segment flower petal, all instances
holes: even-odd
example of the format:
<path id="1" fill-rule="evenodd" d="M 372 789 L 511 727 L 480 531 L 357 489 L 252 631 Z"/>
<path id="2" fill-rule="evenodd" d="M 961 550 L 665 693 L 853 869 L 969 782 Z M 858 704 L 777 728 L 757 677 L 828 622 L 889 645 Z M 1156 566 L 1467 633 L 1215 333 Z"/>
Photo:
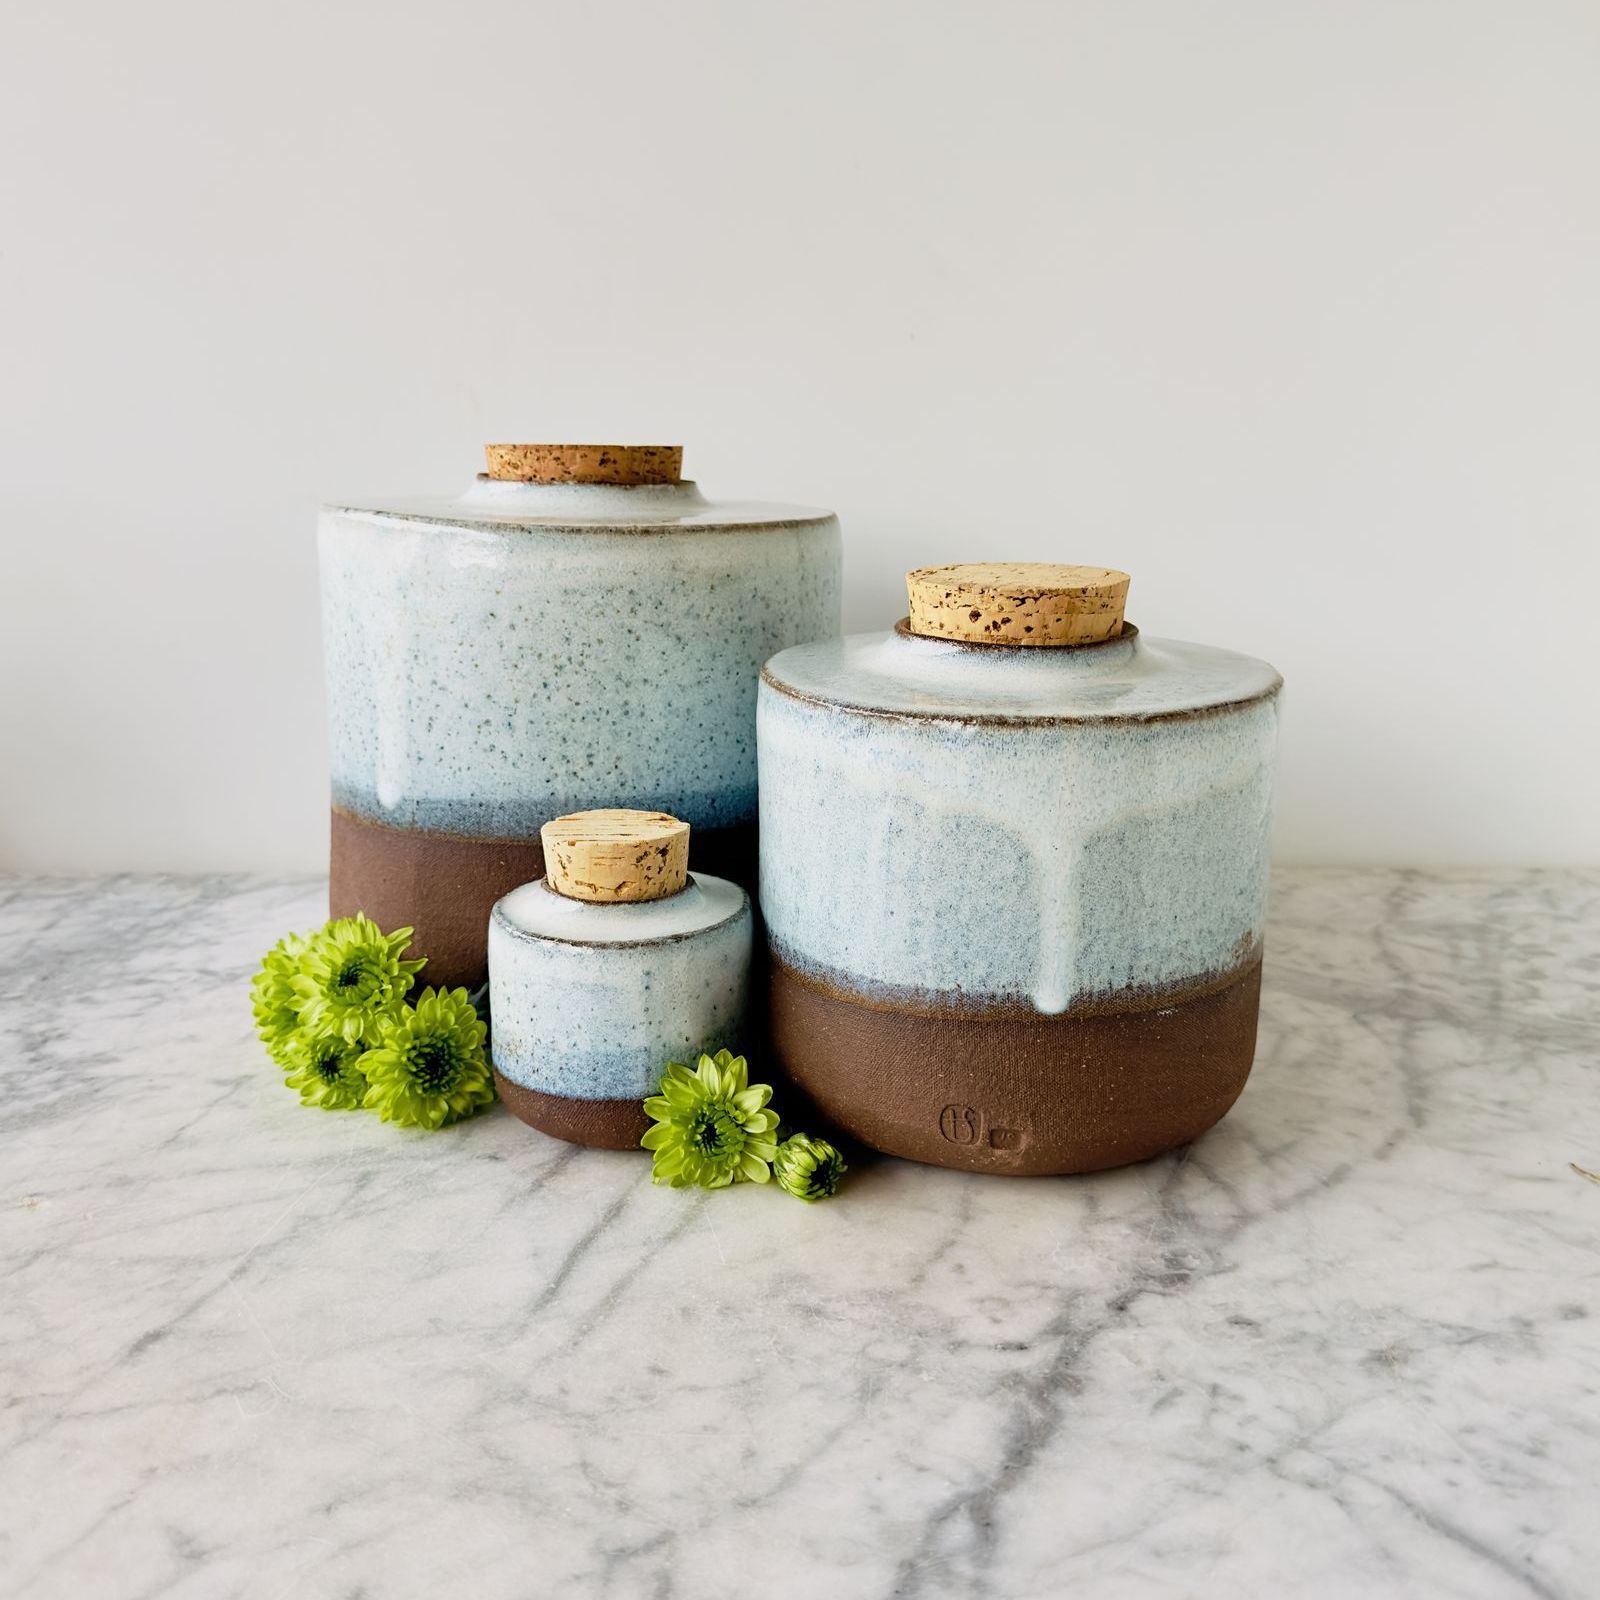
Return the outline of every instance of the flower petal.
<path id="1" fill-rule="evenodd" d="M 703 1095 L 703 1091 L 697 1080 L 691 1078 L 687 1081 L 672 1079 L 663 1081 L 661 1098 L 674 1108 L 681 1111 L 688 1110 L 698 1103 Z"/>

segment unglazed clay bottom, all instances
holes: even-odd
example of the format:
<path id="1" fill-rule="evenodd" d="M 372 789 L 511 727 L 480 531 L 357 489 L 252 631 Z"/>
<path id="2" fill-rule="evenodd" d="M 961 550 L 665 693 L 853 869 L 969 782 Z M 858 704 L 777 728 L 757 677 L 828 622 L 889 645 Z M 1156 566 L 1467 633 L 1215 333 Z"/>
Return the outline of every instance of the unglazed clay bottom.
<path id="1" fill-rule="evenodd" d="M 1198 1137 L 1223 1117 L 1244 1087 L 1254 1057 L 1261 967 L 1259 957 L 1210 986 L 1107 998 L 1090 1009 L 1053 1015 L 951 1010 L 934 1000 L 899 997 L 892 1003 L 804 974 L 775 957 L 771 964 L 771 1023 L 775 1048 L 793 1082 L 824 1119 L 878 1150 L 910 1159 L 975 1171 L 1023 1176 L 1088 1172 L 1146 1159 Z M 870 1093 L 863 1094 L 862 1070 L 870 1071 Z"/>
<path id="2" fill-rule="evenodd" d="M 564 1141 L 593 1148 L 636 1151 L 651 1122 L 644 1112 L 642 1098 L 585 1100 L 531 1090 L 508 1079 L 496 1068 L 493 1074 L 498 1094 L 511 1114 L 541 1132 Z"/>

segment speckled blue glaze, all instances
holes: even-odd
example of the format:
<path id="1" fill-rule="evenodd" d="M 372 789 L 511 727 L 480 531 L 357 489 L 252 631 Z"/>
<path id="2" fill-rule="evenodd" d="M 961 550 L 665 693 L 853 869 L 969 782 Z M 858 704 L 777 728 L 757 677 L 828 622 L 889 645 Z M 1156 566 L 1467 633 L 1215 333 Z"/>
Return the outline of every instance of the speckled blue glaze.
<path id="1" fill-rule="evenodd" d="M 334 803 L 377 822 L 472 835 L 530 837 L 549 816 L 599 805 L 667 809 L 700 830 L 750 822 L 756 810 L 754 706 L 759 665 L 777 649 L 838 632 L 840 540 L 837 519 L 824 511 L 707 501 L 691 483 L 641 487 L 480 482 L 460 499 L 325 507 L 319 533 Z"/>
<path id="2" fill-rule="evenodd" d="M 493 1063 L 503 1077 L 530 1090 L 584 1100 L 639 1099 L 655 1087 L 668 1060 L 690 1061 L 698 1050 L 739 1047 L 752 943 L 752 913 L 745 892 L 727 880 L 700 873 L 682 891 L 663 900 L 636 904 L 590 904 L 563 897 L 541 880 L 514 891 L 496 903 L 489 928 Z"/>
<path id="3" fill-rule="evenodd" d="M 893 633 L 856 636 L 786 650 L 768 663 L 759 699 L 761 898 L 773 949 L 789 964 L 855 993 L 1057 1014 L 1124 995 L 1179 987 L 1235 970 L 1258 948 L 1264 911 L 1278 676 L 1268 664 L 1208 647 L 1132 637 L 1084 649 L 1026 651 L 963 645 Z"/>

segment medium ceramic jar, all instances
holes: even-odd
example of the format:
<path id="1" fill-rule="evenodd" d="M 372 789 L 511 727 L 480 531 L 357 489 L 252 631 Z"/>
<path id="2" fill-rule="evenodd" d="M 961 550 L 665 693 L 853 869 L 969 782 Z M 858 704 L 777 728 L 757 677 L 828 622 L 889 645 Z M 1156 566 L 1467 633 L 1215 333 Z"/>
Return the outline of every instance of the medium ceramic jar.
<path id="1" fill-rule="evenodd" d="M 875 1148 L 940 1165 L 1017 1174 L 1085 1171 L 1145 1158 L 1197 1136 L 1229 1110 L 1250 1071 L 1256 1032 L 1279 675 L 1267 663 L 1208 646 L 1145 638 L 1122 620 L 1125 573 L 1025 564 L 912 573 L 910 617 L 893 631 L 800 646 L 775 655 L 764 671 L 759 707 L 762 904 L 770 941 L 772 1025 L 779 1062 L 825 1117 Z"/>
<path id="2" fill-rule="evenodd" d="M 489 930 L 491 1049 L 498 1091 L 511 1111 L 538 1129 L 570 1141 L 609 1148 L 636 1148 L 648 1124 L 642 1106 L 670 1060 L 693 1063 L 699 1051 L 740 1046 L 752 945 L 752 913 L 744 890 L 719 876 L 686 874 L 690 829 L 662 813 L 605 809 L 558 819 L 543 830 L 547 876 L 513 891 L 495 905 Z"/>
<path id="3" fill-rule="evenodd" d="M 490 470 L 459 498 L 362 502 L 325 507 L 319 535 L 332 781 L 331 914 L 364 911 L 386 929 L 410 924 L 430 982 L 475 987 L 485 979 L 488 913 L 498 897 L 542 872 L 539 823 L 583 804 L 667 807 L 694 826 L 696 866 L 754 886 L 756 802 L 754 723 L 757 672 L 776 649 L 839 632 L 839 523 L 826 511 L 710 500 L 680 476 L 677 447 L 489 446 Z"/>

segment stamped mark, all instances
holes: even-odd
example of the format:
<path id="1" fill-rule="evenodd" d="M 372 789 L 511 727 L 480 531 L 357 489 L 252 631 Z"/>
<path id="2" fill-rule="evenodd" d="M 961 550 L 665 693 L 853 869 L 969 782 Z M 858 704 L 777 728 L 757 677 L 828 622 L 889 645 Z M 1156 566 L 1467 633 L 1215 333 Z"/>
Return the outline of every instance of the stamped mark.
<path id="1" fill-rule="evenodd" d="M 978 1112 L 968 1105 L 953 1103 L 945 1106 L 940 1113 L 939 1122 L 940 1133 L 947 1142 L 958 1145 L 969 1145 L 977 1142 L 981 1132 L 981 1119 Z"/>

